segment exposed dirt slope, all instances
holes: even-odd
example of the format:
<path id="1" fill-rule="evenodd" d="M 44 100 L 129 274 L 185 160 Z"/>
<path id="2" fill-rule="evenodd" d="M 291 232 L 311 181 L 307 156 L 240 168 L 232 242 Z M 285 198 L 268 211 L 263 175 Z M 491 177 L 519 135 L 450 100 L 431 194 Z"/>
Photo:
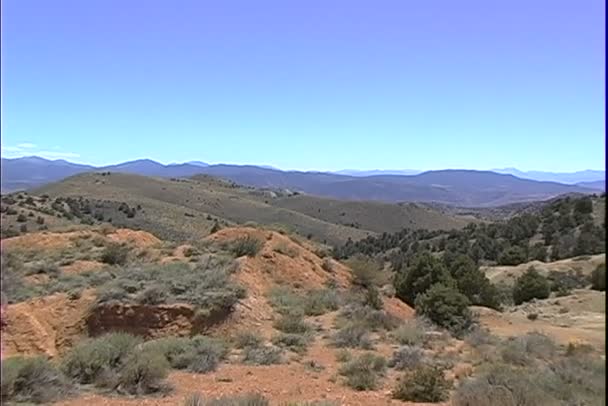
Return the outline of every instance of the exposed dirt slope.
<path id="1" fill-rule="evenodd" d="M 65 294 L 58 294 L 34 299 L 29 301 L 6 306 L 3 316 L 5 324 L 2 334 L 3 357 L 14 355 L 32 355 L 41 353 L 53 357 L 67 349 L 86 335 L 85 317 L 94 299 L 93 291 L 85 291 L 79 299 L 69 300 Z"/>
<path id="2" fill-rule="evenodd" d="M 598 265 L 605 262 L 605 254 L 572 258 L 552 262 L 533 261 L 515 266 L 500 266 L 484 267 L 480 268 L 493 283 L 504 282 L 510 284 L 530 267 L 532 266 L 540 273 L 546 276 L 551 271 L 561 272 L 565 273 L 569 271 L 575 272 L 578 271 L 585 275 L 589 275 Z"/>

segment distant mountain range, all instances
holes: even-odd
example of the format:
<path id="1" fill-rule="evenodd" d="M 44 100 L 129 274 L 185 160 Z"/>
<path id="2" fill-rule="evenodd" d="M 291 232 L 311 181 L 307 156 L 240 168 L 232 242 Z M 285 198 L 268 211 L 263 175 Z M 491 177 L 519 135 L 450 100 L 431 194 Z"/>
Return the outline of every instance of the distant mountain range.
<path id="1" fill-rule="evenodd" d="M 164 165 L 155 161 L 144 159 L 103 167 L 75 164 L 62 160 L 48 160 L 37 157 L 25 157 L 13 159 L 2 159 L 2 191 L 6 192 L 33 188 L 57 181 L 83 172 L 98 171 L 118 172 L 165 178 L 190 177 L 197 174 L 205 174 L 230 180 L 239 184 L 261 188 L 280 188 L 313 195 L 348 200 L 372 200 L 388 202 L 402 202 L 406 201 L 433 202 L 468 207 L 487 207 L 519 202 L 548 199 L 566 193 L 592 193 L 605 189 L 605 183 L 595 181 L 581 185 L 524 179 L 508 174 L 502 174 L 490 171 L 454 170 L 429 171 L 412 175 L 396 174 L 350 175 L 322 172 L 283 171 L 272 168 L 248 165 L 209 165 L 203 162 Z"/>
<path id="2" fill-rule="evenodd" d="M 520 178 L 542 181 L 549 181 L 567 184 L 576 184 L 600 181 L 605 182 L 605 171 L 591 170 L 587 170 L 568 173 L 545 172 L 541 171 L 521 171 L 514 168 L 505 168 L 501 169 L 493 169 L 492 171 L 497 173 L 510 174 Z"/>

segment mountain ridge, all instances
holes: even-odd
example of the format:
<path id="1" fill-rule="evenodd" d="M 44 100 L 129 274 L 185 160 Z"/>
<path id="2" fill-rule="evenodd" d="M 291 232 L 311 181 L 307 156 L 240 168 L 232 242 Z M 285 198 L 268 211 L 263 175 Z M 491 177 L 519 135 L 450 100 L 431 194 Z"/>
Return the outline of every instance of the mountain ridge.
<path id="1" fill-rule="evenodd" d="M 358 201 L 365 200 L 389 202 L 432 202 L 469 207 L 495 206 L 517 202 L 548 199 L 566 193 L 596 193 L 601 189 L 596 185 L 570 185 L 557 182 L 523 179 L 511 174 L 503 174 L 490 171 L 451 169 L 428 171 L 412 175 L 390 174 L 383 173 L 370 176 L 354 176 L 318 171 L 286 171 L 253 165 L 236 165 L 220 164 L 203 166 L 186 163 L 163 164 L 149 159 L 139 159 L 102 167 L 74 164 L 61 160 L 53 161 L 35 157 L 2 159 L 2 192 L 39 187 L 84 172 L 117 172 L 164 178 L 187 178 L 201 174 L 222 178 L 245 186 L 273 189 L 286 189 L 316 196 Z"/>

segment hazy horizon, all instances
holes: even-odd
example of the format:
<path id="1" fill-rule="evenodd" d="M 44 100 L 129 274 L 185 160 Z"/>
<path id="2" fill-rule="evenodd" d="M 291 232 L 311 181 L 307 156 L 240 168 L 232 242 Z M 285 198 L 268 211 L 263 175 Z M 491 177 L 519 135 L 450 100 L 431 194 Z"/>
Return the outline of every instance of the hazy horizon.
<path id="1" fill-rule="evenodd" d="M 182 0 L 178 4 L 155 1 L 2 1 L 2 157 L 33 155 L 101 166 L 142 158 L 168 163 L 200 160 L 210 163 L 269 165 L 287 170 L 415 170 L 517 168 L 523 171 L 571 172 L 604 167 L 605 3 L 599 0 L 577 3 L 564 0 L 514 1 L 501 3 L 472 0 L 436 3 L 383 0 L 372 3 L 341 0 L 286 3 L 276 0 L 212 3 Z"/>
<path id="2" fill-rule="evenodd" d="M 135 158 L 122 161 L 106 163 L 98 165 L 68 158 L 47 158 L 37 155 L 20 155 L 22 156 L 5 157 L 1 157 L 7 159 L 32 158 L 40 158 L 55 161 L 66 161 L 72 163 L 97 167 L 101 167 L 122 164 L 128 162 L 147 160 L 153 161 L 163 165 L 173 165 L 186 164 L 194 162 L 200 162 L 209 165 L 225 165 L 252 166 L 283 171 L 322 172 L 330 172 L 334 173 L 347 172 L 411 172 L 420 173 L 428 171 L 449 170 L 467 170 L 500 172 L 501 171 L 516 171 L 524 173 L 559 173 L 568 174 L 591 171 L 592 172 L 605 172 L 605 168 L 596 169 L 590 168 L 585 168 L 572 171 L 559 172 L 555 171 L 548 171 L 540 169 L 524 169 L 512 167 L 496 168 L 446 167 L 429 169 L 411 168 L 344 168 L 337 170 L 326 170 L 314 168 L 304 169 L 285 168 L 263 163 L 237 162 L 210 162 L 204 159 L 197 159 L 185 161 L 161 161 L 148 158 Z"/>

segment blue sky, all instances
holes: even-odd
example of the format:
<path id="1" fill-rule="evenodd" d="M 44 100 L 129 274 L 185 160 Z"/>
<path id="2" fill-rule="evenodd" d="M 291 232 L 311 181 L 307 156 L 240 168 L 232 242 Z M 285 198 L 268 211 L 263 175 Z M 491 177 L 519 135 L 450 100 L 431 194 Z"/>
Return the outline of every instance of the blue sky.
<path id="1" fill-rule="evenodd" d="M 596 0 L 364 0 L 228 0 L 224 1 L 184 0 L 3 0 L 2 8 L 2 157 L 36 155 L 104 165 L 144 157 L 166 162 L 195 160 L 210 162 L 266 164 L 286 169 L 422 169 L 461 168 L 484 169 L 503 167 L 559 171 L 604 168 L 604 1 Z"/>

